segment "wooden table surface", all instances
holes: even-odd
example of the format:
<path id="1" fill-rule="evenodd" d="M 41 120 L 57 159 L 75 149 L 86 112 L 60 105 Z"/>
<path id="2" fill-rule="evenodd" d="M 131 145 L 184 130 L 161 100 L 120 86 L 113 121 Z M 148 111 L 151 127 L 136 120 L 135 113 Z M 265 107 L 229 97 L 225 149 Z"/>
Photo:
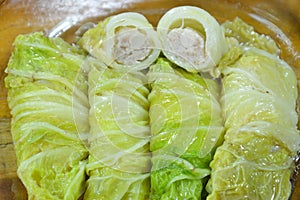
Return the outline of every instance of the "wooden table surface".
<path id="1" fill-rule="evenodd" d="M 139 11 L 146 15 L 155 26 L 162 13 L 172 7 L 180 5 L 196 5 L 202 7 L 207 10 L 212 14 L 221 22 L 227 19 L 232 19 L 236 16 L 240 17 L 256 27 L 258 31 L 269 34 L 276 39 L 283 49 L 282 56 L 288 63 L 294 67 L 299 81 L 300 73 L 300 0 L 281 0 L 269 1 L 247 0 L 241 1 L 229 0 L 225 1 L 217 0 L 180 1 L 156 0 L 152 1 L 130 0 L 104 0 L 100 1 L 94 0 L 53 0 L 49 1 L 43 0 L 0 0 L 0 200 L 6 200 L 15 199 L 19 200 L 23 199 L 27 199 L 25 190 L 16 173 L 17 168 L 16 159 L 10 132 L 10 115 L 6 100 L 7 92 L 4 85 L 5 70 L 12 48 L 13 39 L 19 34 L 35 31 L 48 31 L 58 23 L 67 17 L 75 17 L 80 20 L 84 20 L 89 19 L 94 21 L 117 12 L 128 11 Z M 300 181 L 298 181 L 292 200 L 300 200 Z M 267 26 L 264 21 L 254 17 L 261 15 L 271 21 L 272 26 Z M 64 35 L 64 38 L 72 42 L 71 32 Z M 280 26 L 280 31 L 273 30 Z M 288 44 L 292 48 L 284 48 Z M 249 13 L 256 14 L 251 16 Z"/>

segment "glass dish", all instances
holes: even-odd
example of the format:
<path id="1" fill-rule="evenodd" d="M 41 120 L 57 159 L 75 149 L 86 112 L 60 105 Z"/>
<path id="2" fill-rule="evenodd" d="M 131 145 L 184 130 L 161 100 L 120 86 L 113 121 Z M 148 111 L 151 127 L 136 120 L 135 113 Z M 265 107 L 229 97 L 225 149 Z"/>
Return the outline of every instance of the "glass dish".
<path id="1" fill-rule="evenodd" d="M 171 1 L 165 0 L 154 0 L 150 1 L 134 0 L 104 0 L 100 1 L 94 0 L 69 0 L 63 1 L 55 0 L 51 1 L 35 0 L 1 0 L 0 3 L 0 116 L 0 199 L 26 199 L 26 191 L 17 177 L 16 171 L 17 167 L 10 131 L 10 116 L 6 101 L 7 91 L 4 86 L 5 69 L 12 49 L 12 44 L 14 39 L 18 34 L 36 31 L 42 31 L 51 36 L 60 36 L 69 42 L 74 42 L 76 39 L 75 32 L 82 25 L 88 22 L 92 22 L 96 23 L 107 16 L 127 11 L 139 12 L 145 15 L 155 27 L 159 19 L 166 11 L 173 7 L 183 5 L 191 5 L 200 7 L 206 10 L 210 13 L 221 23 L 227 20 L 232 20 L 237 16 L 253 26 L 257 32 L 269 35 L 276 40 L 282 50 L 281 57 L 292 66 L 299 80 L 300 76 L 300 4 L 299 0 L 276 0 L 272 1 L 264 0 L 243 0 L 239 1 L 233 0 L 185 0 L 187 1 L 175 0 Z M 291 200 L 296 200 L 300 198 L 300 180 L 296 181 L 298 175 L 297 171 L 299 167 L 299 160 L 291 181 L 295 185 Z"/>

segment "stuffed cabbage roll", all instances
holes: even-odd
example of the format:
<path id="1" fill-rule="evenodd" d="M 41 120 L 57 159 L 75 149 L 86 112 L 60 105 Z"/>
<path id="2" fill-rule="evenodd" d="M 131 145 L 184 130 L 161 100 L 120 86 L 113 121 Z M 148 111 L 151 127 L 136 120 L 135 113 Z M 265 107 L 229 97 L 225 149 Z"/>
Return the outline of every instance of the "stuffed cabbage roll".
<path id="1" fill-rule="evenodd" d="M 276 43 L 270 36 L 262 34 L 257 33 L 254 29 L 255 28 L 246 23 L 241 19 L 237 17 L 232 21 L 227 21 L 225 22 L 221 25 L 224 29 L 225 35 L 227 40 L 229 44 L 229 46 L 237 46 L 239 45 L 253 47 L 263 50 L 275 55 L 279 55 L 280 51 L 280 50 Z"/>
<path id="2" fill-rule="evenodd" d="M 209 164 L 212 159 L 214 151 L 221 141 L 223 132 L 221 110 L 218 100 L 218 85 L 215 80 L 203 78 L 198 74 L 193 74 L 174 66 L 167 59 L 161 58 L 150 69 L 148 76 L 151 87 L 151 92 L 148 97 L 150 104 L 149 112 L 151 132 L 150 149 L 152 153 L 151 186 L 151 199 L 198 199 L 206 193 L 202 191 L 210 172 Z"/>
<path id="3" fill-rule="evenodd" d="M 123 13 L 106 18 L 95 27 L 88 30 L 79 41 L 79 45 L 89 52 L 93 56 L 99 59 L 107 65 L 114 68 L 123 69 L 144 69 L 148 67 L 156 60 L 160 53 L 160 43 L 156 33 L 153 28 L 153 27 L 144 16 L 138 13 L 129 12 L 127 13 Z"/>
<path id="4" fill-rule="evenodd" d="M 84 191 L 85 171 L 86 158 L 88 153 L 82 141 L 86 136 L 89 130 L 88 121 L 88 112 L 87 83 L 85 74 L 81 69 L 81 65 L 84 61 L 85 57 L 84 53 L 75 46 L 71 46 L 59 38 L 51 39 L 46 37 L 41 33 L 35 33 L 27 35 L 19 35 L 14 42 L 14 49 L 8 64 L 7 71 L 8 75 L 5 80 L 8 91 L 8 103 L 12 113 L 11 130 L 17 157 L 18 168 L 17 172 L 28 192 L 28 199 L 78 199 Z"/>
<path id="5" fill-rule="evenodd" d="M 297 88 L 297 82 L 296 75 L 288 64 L 281 60 L 277 56 L 269 54 L 265 51 L 254 48 L 242 47 L 236 47 L 226 54 L 220 63 L 219 67 L 224 77 L 222 80 L 223 88 L 223 94 L 221 99 L 223 106 L 225 117 L 225 127 L 228 129 L 234 127 L 239 127 L 253 121 L 266 121 L 281 125 L 285 127 L 291 127 L 295 128 L 298 121 L 298 116 L 295 110 L 296 106 L 296 100 L 298 95 Z"/>
<path id="6" fill-rule="evenodd" d="M 224 53 L 227 51 L 227 45 L 222 27 L 218 23 L 214 17 L 204 10 L 200 8 L 191 6 L 180 6 L 172 9 L 165 13 L 158 23 L 157 32 L 162 44 L 162 51 L 167 58 L 174 63 L 190 72 L 209 72 L 216 77 L 219 74 L 216 70 L 216 66 Z"/>
<path id="7" fill-rule="evenodd" d="M 89 118 L 91 130 L 89 140 L 89 150 L 90 154 L 87 167 L 87 171 L 89 178 L 87 182 L 87 188 L 84 199 L 103 199 L 107 200 L 112 199 L 122 199 L 141 200 L 148 199 L 150 191 L 149 173 L 151 161 L 150 160 L 149 145 L 150 135 L 148 113 L 149 104 L 147 98 L 149 91 L 146 86 L 146 76 L 140 72 L 129 72 L 108 68 L 94 61 L 89 75 L 89 100 L 91 105 Z"/>
<path id="8" fill-rule="evenodd" d="M 254 48 L 244 47 L 237 47 L 232 49 L 229 53 L 225 55 L 220 64 L 220 69 L 223 76 L 223 92 L 222 101 L 225 117 L 225 126 L 227 131 L 225 135 L 225 142 L 217 149 L 213 160 L 210 165 L 212 169 L 211 175 L 211 179 L 206 189 L 211 193 L 207 199 L 212 200 L 220 199 L 224 200 L 229 199 L 253 199 L 262 200 L 281 199 L 279 200 L 289 199 L 291 191 L 291 185 L 290 178 L 294 168 L 294 159 L 300 146 L 300 137 L 296 126 L 298 121 L 297 114 L 295 110 L 296 106 L 297 92 L 297 79 L 291 67 L 277 57 L 265 51 Z"/>

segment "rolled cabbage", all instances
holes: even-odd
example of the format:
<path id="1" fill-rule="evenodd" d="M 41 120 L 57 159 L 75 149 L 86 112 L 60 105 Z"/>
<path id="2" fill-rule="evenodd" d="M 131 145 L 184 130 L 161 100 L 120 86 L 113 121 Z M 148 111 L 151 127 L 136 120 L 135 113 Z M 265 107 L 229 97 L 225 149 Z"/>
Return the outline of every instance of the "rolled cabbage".
<path id="1" fill-rule="evenodd" d="M 174 66 L 166 59 L 160 58 L 157 63 L 151 66 L 148 74 L 149 82 L 151 86 L 151 92 L 148 97 L 150 104 L 149 112 L 151 132 L 150 149 L 152 153 L 151 186 L 151 199 L 198 199 L 206 193 L 202 191 L 210 172 L 209 164 L 213 156 L 214 151 L 221 141 L 223 132 L 221 110 L 218 100 L 218 86 L 215 80 L 203 78 L 198 74 L 193 74 Z"/>
<path id="2" fill-rule="evenodd" d="M 246 23 L 241 19 L 237 17 L 232 21 L 227 21 L 225 22 L 221 25 L 224 29 L 225 34 L 226 38 L 229 43 L 229 46 L 234 46 L 239 45 L 243 46 L 254 47 L 268 52 L 275 55 L 279 55 L 280 51 L 280 50 L 276 43 L 270 36 L 262 34 L 257 33 L 254 29 L 255 28 Z"/>
<path id="3" fill-rule="evenodd" d="M 153 28 L 153 27 L 144 16 L 138 13 L 128 12 L 112 16 L 107 18 L 101 22 L 94 28 L 89 29 L 77 43 L 86 50 L 93 56 L 99 59 L 107 65 L 113 68 L 122 69 L 135 69 L 140 70 L 148 67 L 156 60 L 160 53 L 160 43 L 156 33 Z"/>
<path id="4" fill-rule="evenodd" d="M 149 172 L 151 163 L 150 159 L 149 146 L 150 135 L 148 113 L 149 104 L 147 98 L 149 91 L 146 86 L 147 82 L 146 76 L 140 72 L 131 72 L 108 68 L 94 61 L 91 70 L 89 73 L 89 87 L 90 115 L 89 114 L 90 125 L 89 150 L 90 154 L 87 166 L 87 173 L 89 177 L 87 181 L 87 189 L 85 193 L 84 199 L 103 199 L 107 200 L 122 199 L 143 200 L 149 198 L 150 188 Z"/>
<path id="5" fill-rule="evenodd" d="M 84 53 L 75 46 L 71 46 L 59 38 L 51 39 L 46 37 L 41 33 L 35 33 L 27 35 L 19 35 L 14 42 L 14 49 L 6 71 L 8 75 L 5 79 L 6 86 L 8 89 L 8 103 L 12 113 L 11 129 L 15 150 L 17 157 L 18 168 L 17 173 L 27 190 L 28 194 L 28 199 L 77 199 L 84 193 L 85 171 L 85 167 L 87 155 L 87 151 L 82 141 L 85 137 L 89 130 L 88 121 L 87 81 L 84 73 L 81 69 L 81 65 L 84 61 L 85 57 Z"/>
<path id="6" fill-rule="evenodd" d="M 230 52 L 224 56 L 219 66 L 223 77 L 222 81 L 223 85 L 223 95 L 221 99 L 225 116 L 225 127 L 227 131 L 225 135 L 224 143 L 217 149 L 213 160 L 210 165 L 212 169 L 211 176 L 207 189 L 211 194 L 206 198 L 209 200 L 224 199 L 255 199 L 259 200 L 274 199 L 289 199 L 291 191 L 291 184 L 290 179 L 294 166 L 293 158 L 295 157 L 300 146 L 300 137 L 297 128 L 298 117 L 295 110 L 296 106 L 297 92 L 297 80 L 293 71 L 290 66 L 276 56 L 265 51 L 254 48 L 246 47 L 237 47 L 230 50 Z"/>
<path id="7" fill-rule="evenodd" d="M 157 32 L 162 44 L 162 51 L 167 58 L 174 63 L 190 72 L 210 72 L 213 76 L 218 76 L 218 72 L 216 70 L 216 66 L 224 53 L 227 51 L 227 45 L 222 27 L 218 23 L 214 17 L 204 10 L 200 8 L 191 6 L 180 6 L 172 9 L 165 13 L 158 23 Z"/>
<path id="8" fill-rule="evenodd" d="M 225 128 L 239 127 L 253 121 L 266 121 L 279 124 L 285 127 L 291 127 L 295 128 L 298 121 L 298 116 L 295 110 L 296 106 L 296 100 L 298 95 L 297 86 L 297 79 L 295 74 L 289 65 L 276 56 L 259 49 L 246 47 L 236 47 L 226 54 L 220 63 L 219 68 L 224 76 L 222 80 L 223 88 L 223 95 L 221 99 L 225 116 Z"/>

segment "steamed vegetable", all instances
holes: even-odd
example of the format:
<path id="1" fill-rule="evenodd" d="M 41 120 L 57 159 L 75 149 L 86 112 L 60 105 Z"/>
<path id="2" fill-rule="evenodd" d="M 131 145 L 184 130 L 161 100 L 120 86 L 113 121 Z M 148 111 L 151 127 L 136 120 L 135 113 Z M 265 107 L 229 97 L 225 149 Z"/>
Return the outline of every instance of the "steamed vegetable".
<path id="1" fill-rule="evenodd" d="M 201 8 L 190 6 L 180 6 L 172 9 L 165 13 L 158 23 L 157 31 L 162 44 L 162 51 L 167 58 L 174 63 L 190 72 L 210 72 L 213 76 L 218 76 L 219 74 L 216 70 L 216 66 L 224 53 L 227 51 L 227 45 L 222 28 L 215 19 L 207 12 Z"/>
<path id="2" fill-rule="evenodd" d="M 157 58 L 160 52 L 160 43 L 156 33 L 151 25 L 144 16 L 138 13 L 129 12 L 127 13 L 123 13 L 106 18 L 95 27 L 90 29 L 86 32 L 78 43 L 93 56 L 99 59 L 107 65 L 114 68 L 121 69 L 144 69 L 150 66 Z"/>
<path id="3" fill-rule="evenodd" d="M 149 96 L 150 108 L 149 113 L 150 117 L 151 135 L 150 148 L 152 152 L 151 187 L 151 199 L 198 199 L 203 195 L 202 190 L 205 183 L 210 172 L 209 165 L 216 147 L 222 139 L 222 124 L 221 109 L 218 100 L 218 90 L 217 83 L 213 80 L 203 78 L 197 74 L 191 74 L 182 69 L 173 66 L 170 62 L 165 59 L 161 58 L 150 69 L 148 76 L 152 91 Z"/>
<path id="4" fill-rule="evenodd" d="M 280 50 L 276 43 L 270 36 L 262 34 L 257 33 L 252 26 L 249 25 L 239 18 L 236 18 L 232 21 L 227 21 L 222 24 L 222 26 L 224 29 L 225 34 L 227 41 L 229 41 L 230 46 L 242 45 L 243 46 L 255 47 L 259 49 L 264 50 L 270 53 L 275 55 L 279 55 L 280 51 Z"/>
<path id="5" fill-rule="evenodd" d="M 243 47 L 238 47 L 231 50 L 222 60 L 219 66 L 221 71 L 224 76 L 222 80 L 223 86 L 223 95 L 221 100 L 222 102 L 225 115 L 225 127 L 228 128 L 239 127 L 253 121 L 266 121 L 281 125 L 282 126 L 295 128 L 298 120 L 298 116 L 295 110 L 296 106 L 296 100 L 298 95 L 297 88 L 297 80 L 295 74 L 289 65 L 275 56 L 261 50 L 254 48 Z"/>
<path id="6" fill-rule="evenodd" d="M 149 198 L 150 182 L 149 178 L 150 162 L 149 144 L 150 136 L 148 113 L 148 104 L 147 97 L 149 92 L 146 86 L 146 76 L 140 72 L 129 72 L 108 68 L 100 65 L 94 61 L 89 76 L 89 99 L 91 107 L 89 118 L 91 130 L 89 139 L 90 147 L 89 146 L 90 153 L 87 171 L 89 178 L 87 182 L 87 189 L 85 195 L 85 199 L 122 199 L 143 200 Z"/>
<path id="7" fill-rule="evenodd" d="M 27 189 L 29 199 L 78 199 L 84 191 L 85 171 L 85 160 L 87 157 L 87 151 L 82 141 L 89 130 L 88 121 L 88 110 L 87 87 L 86 79 L 80 67 L 85 58 L 83 52 L 76 47 L 68 44 L 59 38 L 53 39 L 46 38 L 42 33 L 34 33 L 27 35 L 19 35 L 14 42 L 14 49 L 11 57 L 9 61 L 7 71 L 8 75 L 5 80 L 8 91 L 8 101 L 12 116 L 11 126 L 11 130 L 18 163 L 18 175 Z"/>
<path id="8" fill-rule="evenodd" d="M 79 39 L 78 45 L 71 45 L 59 38 L 51 39 L 39 33 L 18 36 L 14 43 L 15 48 L 9 61 L 5 81 L 8 92 L 8 101 L 12 116 L 11 130 L 18 162 L 18 175 L 26 187 L 29 199 L 74 200 L 78 199 L 129 200 L 184 200 L 188 199 L 229 200 L 255 199 L 259 200 L 288 199 L 291 191 L 291 174 L 294 168 L 294 159 L 300 147 L 300 136 L 297 128 L 298 116 L 295 110 L 297 96 L 297 79 L 291 67 L 278 57 L 280 50 L 272 38 L 255 32 L 253 27 L 238 18 L 219 25 L 215 18 L 200 8 L 189 6 L 181 6 L 169 10 L 160 20 L 156 31 L 144 16 L 138 13 L 130 12 L 119 14 L 106 18 L 97 25 L 84 32 L 92 23 L 87 24 L 77 31 Z M 165 57 L 159 58 L 161 49 Z M 219 81 L 223 86 L 221 91 Z"/>
<path id="9" fill-rule="evenodd" d="M 223 91 L 222 102 L 225 115 L 225 126 L 227 130 L 224 143 L 217 150 L 213 160 L 210 165 L 212 169 L 210 184 L 209 182 L 207 189 L 211 194 L 206 198 L 209 200 L 224 199 L 259 199 L 263 200 L 272 199 L 288 199 L 291 191 L 291 186 L 290 177 L 294 167 L 293 157 L 295 157 L 300 146 L 300 137 L 296 126 L 298 119 L 295 109 L 297 96 L 297 80 L 295 75 L 291 68 L 283 61 L 277 57 L 259 49 L 247 47 L 236 47 L 226 54 L 220 63 L 220 69 L 223 76 Z"/>

